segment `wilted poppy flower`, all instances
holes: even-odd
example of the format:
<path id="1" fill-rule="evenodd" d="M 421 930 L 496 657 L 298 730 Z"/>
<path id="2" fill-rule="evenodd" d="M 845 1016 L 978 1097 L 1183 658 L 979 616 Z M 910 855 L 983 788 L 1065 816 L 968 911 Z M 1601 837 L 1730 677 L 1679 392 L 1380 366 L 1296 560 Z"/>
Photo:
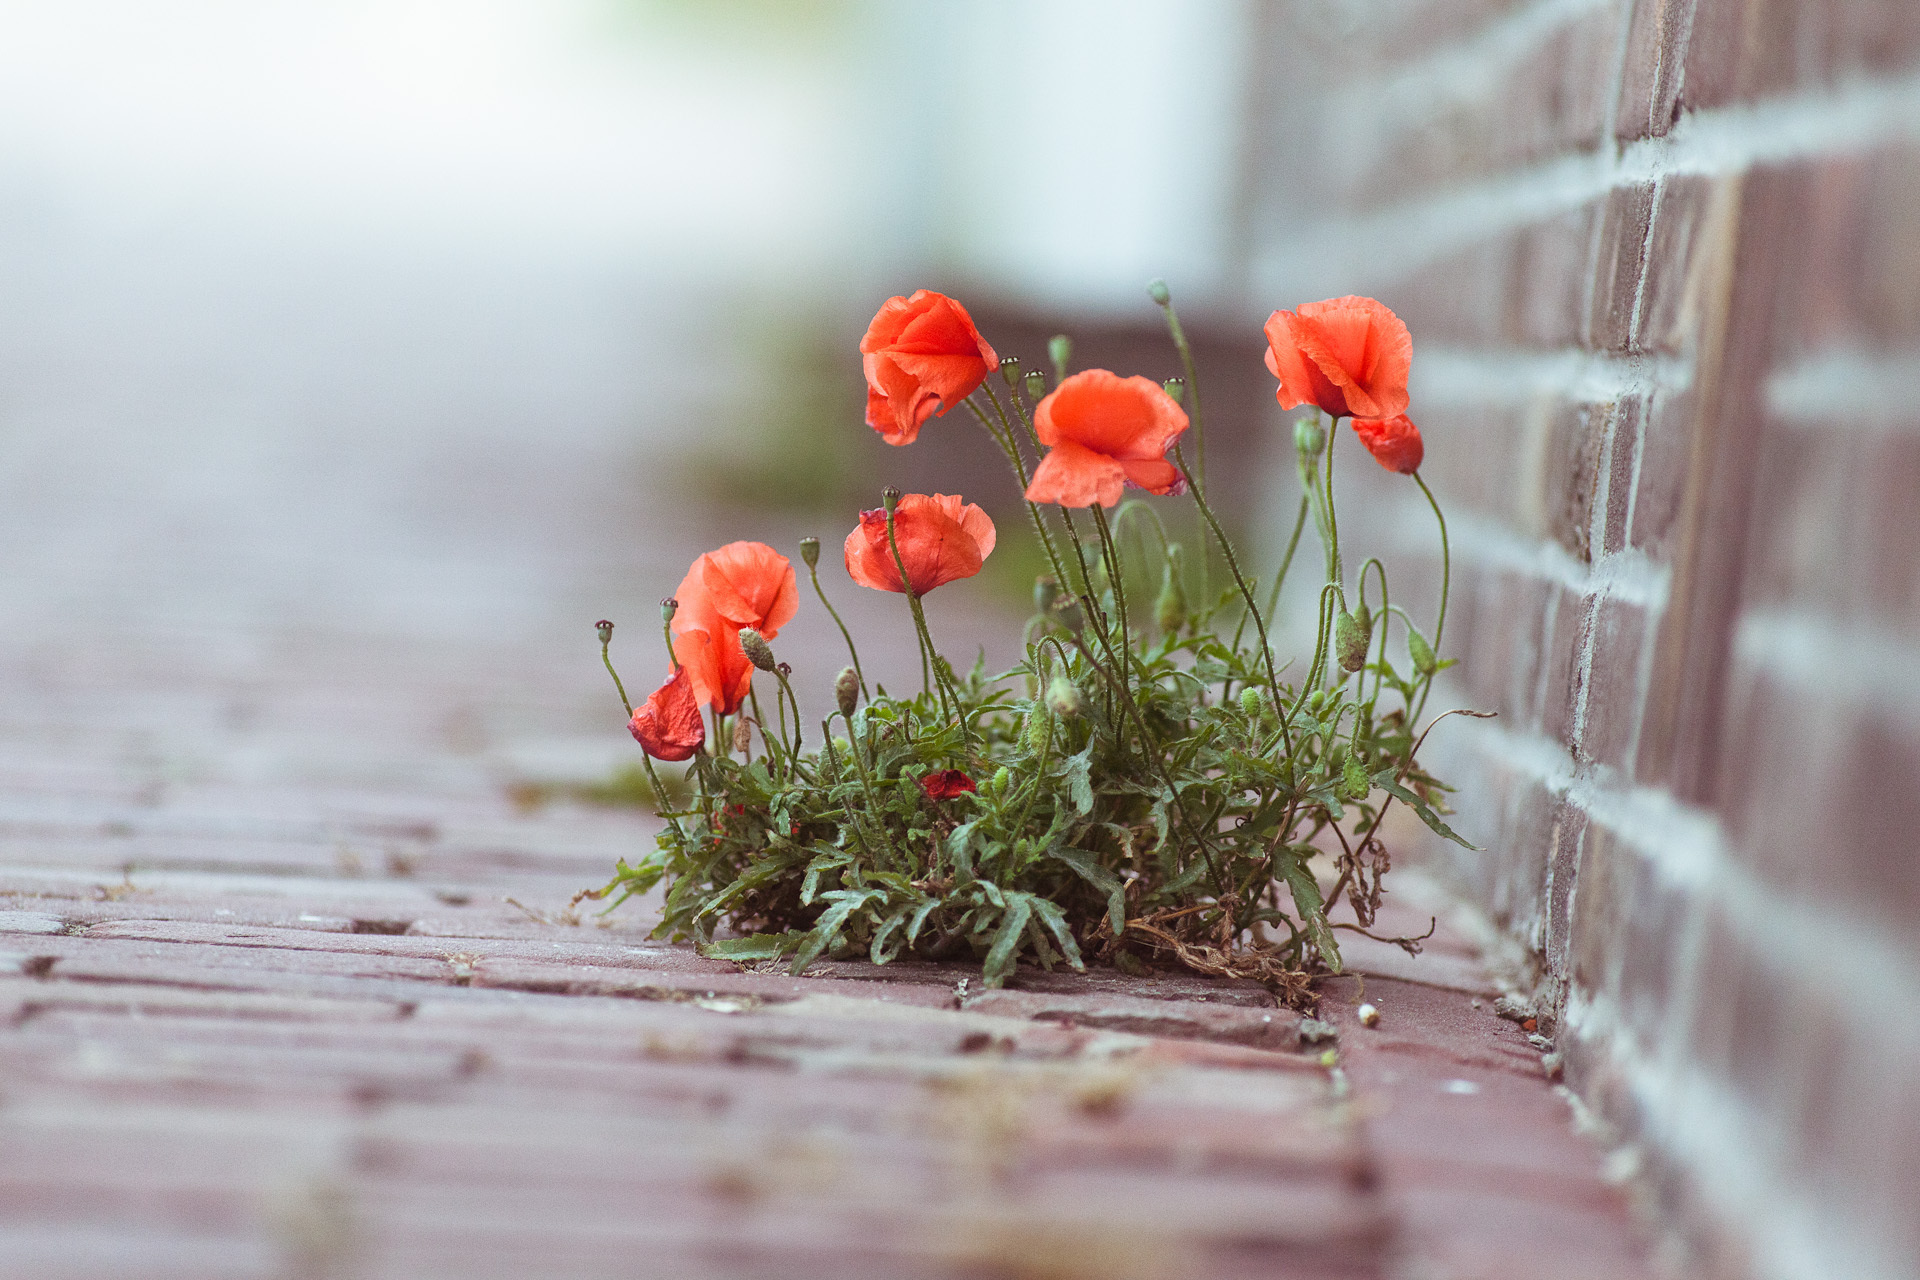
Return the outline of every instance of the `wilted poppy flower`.
<path id="1" fill-rule="evenodd" d="M 1405 414 L 1386 419 L 1353 418 L 1353 429 L 1369 452 L 1384 468 L 1404 474 L 1410 474 L 1418 470 L 1423 460 L 1424 448 L 1420 430 Z"/>
<path id="2" fill-rule="evenodd" d="M 680 665 L 632 716 L 629 727 L 633 736 L 650 756 L 665 761 L 683 761 L 694 755 L 704 741 L 705 729 L 688 666 Z"/>
<path id="3" fill-rule="evenodd" d="M 892 297 L 878 310 L 860 344 L 868 390 L 867 422 L 892 445 L 912 444 L 925 420 L 963 402 L 999 364 L 997 355 L 981 336 L 965 309 L 955 300 L 929 290 L 919 290 L 909 297 Z"/>
<path id="4" fill-rule="evenodd" d="M 1026 495 L 1027 500 L 1076 507 L 1116 505 L 1127 482 L 1162 496 L 1176 490 L 1182 481 L 1179 471 L 1163 456 L 1189 424 L 1187 416 L 1160 385 L 1144 377 L 1122 377 L 1097 368 L 1067 377 L 1035 407 L 1035 427 L 1040 441 L 1052 448 L 1036 469 Z"/>
<path id="5" fill-rule="evenodd" d="M 732 714 L 748 694 L 753 668 L 739 642 L 740 629 L 751 626 L 770 639 L 797 613 L 798 593 L 796 576 L 788 560 L 763 543 L 739 541 L 698 557 L 674 594 L 679 604 L 671 622 L 676 659 L 690 670 L 696 698 L 725 714 Z"/>
<path id="6" fill-rule="evenodd" d="M 1275 311 L 1263 327 L 1269 344 L 1266 365 L 1281 382 L 1276 395 L 1283 409 L 1311 403 L 1335 417 L 1389 418 L 1406 410 L 1412 346 L 1408 329 L 1390 309 L 1372 298 L 1350 296 L 1302 305 L 1297 312 Z"/>
<path id="7" fill-rule="evenodd" d="M 929 798 L 936 801 L 952 799 L 961 794 L 976 791 L 976 783 L 965 773 L 955 768 L 926 774 L 920 781 L 921 788 Z"/>
<path id="8" fill-rule="evenodd" d="M 947 582 L 976 575 L 997 541 L 994 523 L 981 508 L 956 495 L 905 494 L 896 502 L 894 532 L 914 595 L 923 595 Z M 844 548 L 846 568 L 852 578 L 865 587 L 898 593 L 904 590 L 888 537 L 885 510 L 862 511 L 859 524 L 847 537 Z"/>

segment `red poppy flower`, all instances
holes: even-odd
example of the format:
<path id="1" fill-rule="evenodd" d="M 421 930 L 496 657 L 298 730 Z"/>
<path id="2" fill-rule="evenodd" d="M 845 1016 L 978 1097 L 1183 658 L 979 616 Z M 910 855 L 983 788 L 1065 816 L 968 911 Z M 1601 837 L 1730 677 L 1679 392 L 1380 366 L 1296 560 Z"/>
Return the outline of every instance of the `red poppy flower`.
<path id="1" fill-rule="evenodd" d="M 682 761 L 691 758 L 704 742 L 705 732 L 700 705 L 695 695 L 689 667 L 681 664 L 633 715 L 628 728 L 649 756 L 668 762 Z"/>
<path id="2" fill-rule="evenodd" d="M 1027 500 L 1073 507 L 1115 506 L 1128 482 L 1161 496 L 1176 491 L 1182 481 L 1179 471 L 1163 456 L 1189 424 L 1187 416 L 1158 383 L 1140 376 L 1124 378 L 1097 368 L 1067 377 L 1035 407 L 1035 427 L 1040 441 L 1052 448 L 1036 469 L 1026 495 Z"/>
<path id="3" fill-rule="evenodd" d="M 1389 418 L 1406 410 L 1412 346 L 1407 328 L 1391 310 L 1372 298 L 1350 296 L 1302 305 L 1297 312 L 1275 311 L 1263 327 L 1269 343 L 1266 365 L 1281 382 L 1276 395 L 1283 409 L 1311 403 L 1335 417 Z"/>
<path id="4" fill-rule="evenodd" d="M 1362 443 L 1383 467 L 1402 474 L 1410 474 L 1418 470 L 1423 460 L 1424 446 L 1419 429 L 1405 414 L 1386 419 L 1353 418 L 1352 426 Z"/>
<path id="5" fill-rule="evenodd" d="M 999 364 L 998 356 L 980 335 L 966 310 L 955 300 L 929 290 L 919 290 L 909 297 L 891 297 L 875 315 L 859 347 L 869 388 L 867 422 L 892 445 L 912 444 L 925 420 L 963 402 Z"/>
<path id="6" fill-rule="evenodd" d="M 960 496 L 905 494 L 897 501 L 893 529 L 914 595 L 922 595 L 946 583 L 977 574 L 997 540 L 994 523 L 978 505 L 967 503 Z M 848 535 L 844 548 L 846 568 L 856 583 L 878 590 L 898 592 L 904 591 L 888 538 L 885 510 L 862 511 L 859 525 Z"/>
<path id="7" fill-rule="evenodd" d="M 696 698 L 727 715 L 736 711 L 749 692 L 753 668 L 740 645 L 739 631 L 751 626 L 770 639 L 797 613 L 797 579 L 789 561 L 764 543 L 738 541 L 697 558 L 674 594 L 679 603 L 671 625 L 676 659 L 690 670 Z"/>
<path id="8" fill-rule="evenodd" d="M 927 774 L 920 781 L 920 785 L 928 798 L 937 801 L 952 799 L 961 794 L 976 791 L 976 783 L 966 774 L 956 768 Z"/>

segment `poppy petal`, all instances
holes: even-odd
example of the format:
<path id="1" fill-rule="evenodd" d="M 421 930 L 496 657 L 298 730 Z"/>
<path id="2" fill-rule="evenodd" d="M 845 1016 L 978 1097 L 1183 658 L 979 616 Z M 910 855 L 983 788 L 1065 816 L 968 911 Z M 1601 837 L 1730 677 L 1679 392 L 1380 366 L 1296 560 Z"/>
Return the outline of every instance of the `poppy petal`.
<path id="1" fill-rule="evenodd" d="M 1424 459 L 1424 444 L 1418 428 L 1405 414 L 1381 420 L 1355 418 L 1352 425 L 1357 435 L 1373 457 L 1385 468 L 1403 474 L 1412 474 L 1418 470 Z"/>
<path id="2" fill-rule="evenodd" d="M 1071 441 L 1062 440 L 1044 457 L 1036 468 L 1025 496 L 1028 502 L 1057 504 L 1064 507 L 1113 506 L 1120 501 L 1126 476 L 1121 463 L 1112 457 Z"/>
<path id="3" fill-rule="evenodd" d="M 629 726 L 632 735 L 650 756 L 665 761 L 683 761 L 694 755 L 705 740 L 705 728 L 689 668 L 681 664 L 633 714 Z"/>

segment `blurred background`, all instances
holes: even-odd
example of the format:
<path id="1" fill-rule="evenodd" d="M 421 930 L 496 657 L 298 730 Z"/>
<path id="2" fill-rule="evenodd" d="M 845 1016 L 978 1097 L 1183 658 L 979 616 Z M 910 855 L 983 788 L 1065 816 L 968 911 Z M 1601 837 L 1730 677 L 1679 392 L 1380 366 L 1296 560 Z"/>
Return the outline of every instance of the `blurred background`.
<path id="1" fill-rule="evenodd" d="M 976 425 L 956 412 L 907 450 L 888 449 L 865 426 L 857 341 L 881 299 L 930 285 L 964 298 L 1002 352 L 1040 360 L 1053 331 L 1080 336 L 1079 360 L 1165 376 L 1175 365 L 1143 284 L 1165 275 L 1219 368 L 1214 449 L 1234 509 L 1251 510 L 1246 454 L 1273 405 L 1259 363 L 1261 308 L 1245 293 L 1251 189 L 1245 179 L 1246 115 L 1259 92 L 1246 2 L 920 5 L 903 0 L 412 0 L 288 5 L 82 2 L 0 5 L 0 505 L 7 657 L 36 679 L 86 687 L 97 665 L 217 685 L 237 724 L 272 715 L 295 666 L 338 665 L 341 688 L 417 698 L 434 669 L 495 678 L 434 691 L 421 722 L 462 747 L 517 755 L 623 751 L 590 638 L 595 617 L 620 620 L 635 685 L 651 678 L 654 609 L 698 551 L 734 538 L 764 539 L 791 555 L 803 532 L 823 537 L 827 583 L 868 629 L 912 648 L 896 601 L 859 600 L 838 565 L 837 544 L 886 483 L 967 493 L 1011 524 L 1014 486 Z M 1023 611 L 1031 566 L 1015 535 L 984 583 L 951 589 L 933 602 L 956 657 L 1010 642 L 988 610 Z M 821 669 L 801 687 L 819 706 L 841 660 L 808 608 L 789 642 Z M 293 725 L 317 740 L 334 724 L 342 757 L 364 755 L 345 706 Z M 190 754 L 175 709 L 160 707 L 169 752 Z M 120 733 L 141 713 L 121 699 L 98 728 Z"/>

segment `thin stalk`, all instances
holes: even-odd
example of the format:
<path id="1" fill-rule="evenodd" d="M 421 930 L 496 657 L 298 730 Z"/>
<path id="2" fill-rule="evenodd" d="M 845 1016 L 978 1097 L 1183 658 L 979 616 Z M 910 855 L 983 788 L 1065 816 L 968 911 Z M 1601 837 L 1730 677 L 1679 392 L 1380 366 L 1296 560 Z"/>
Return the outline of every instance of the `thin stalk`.
<path id="1" fill-rule="evenodd" d="M 1130 628 L 1127 603 L 1117 545 L 1102 507 L 1095 505 L 1092 509 L 1100 537 L 1109 579 L 1115 600 L 1122 642 L 1121 651 L 1130 658 L 1131 652 Z"/>
<path id="2" fill-rule="evenodd" d="M 1230 543 L 1222 527 L 1206 501 L 1202 487 L 1197 485 L 1185 461 L 1183 450 L 1176 444 L 1174 452 L 1175 463 L 1187 480 L 1196 503 L 1221 550 L 1247 608 L 1253 617 L 1269 684 L 1276 708 L 1283 703 L 1266 627 L 1250 587 L 1240 569 Z M 1283 716 L 1281 723 L 1288 754 L 1293 752 L 1291 736 Z"/>
<path id="3" fill-rule="evenodd" d="M 1030 480 L 1024 461 L 1011 436 L 1011 427 L 989 385 L 982 384 L 1006 430 L 1004 435 L 969 396 L 966 404 L 1008 458 L 1017 478 L 1023 499 Z M 1047 555 L 1057 581 L 1071 583 L 1039 506 L 1025 501 L 1029 517 Z"/>
<path id="4" fill-rule="evenodd" d="M 921 648 L 923 671 L 923 688 L 928 692 L 937 693 L 943 716 L 948 714 L 948 691 L 944 679 L 940 678 L 938 664 L 930 662 L 934 650 L 919 596 L 913 587 L 898 545 L 895 513 L 891 509 L 887 513 L 887 531 L 889 544 L 904 593 L 908 598 Z M 959 715 L 956 695 L 952 714 Z"/>
<path id="5" fill-rule="evenodd" d="M 1445 519 L 1437 500 L 1417 471 L 1412 476 L 1429 502 L 1439 524 L 1443 562 L 1443 579 L 1441 599 L 1432 647 L 1437 658 L 1439 652 L 1447 608 L 1450 583 L 1450 548 Z M 1433 675 L 1429 674 L 1422 689 L 1418 705 L 1414 710 L 1408 727 L 1417 722 L 1424 709 L 1432 688 Z"/>
<path id="6" fill-rule="evenodd" d="M 610 656 L 608 652 L 609 640 L 602 640 L 603 662 L 613 680 L 630 721 L 633 714 L 633 708 L 622 683 L 610 660 Z"/>
<path id="7" fill-rule="evenodd" d="M 817 576 L 817 565 L 808 565 L 813 587 L 823 606 L 835 622 L 847 644 L 863 698 L 870 698 L 855 644 L 848 628 L 825 594 Z"/>
<path id="8" fill-rule="evenodd" d="M 1301 536 L 1311 503 L 1309 497 L 1303 494 L 1295 524 L 1281 565 L 1269 594 L 1266 607 L 1268 618 L 1274 616 L 1280 594 Z"/>
<path id="9" fill-rule="evenodd" d="M 1333 456 L 1338 435 L 1336 418 L 1328 434 L 1323 473 L 1325 515 L 1328 531 L 1328 578 L 1338 587 L 1342 609 L 1346 607 L 1333 486 Z"/>
<path id="10" fill-rule="evenodd" d="M 867 798 L 870 814 L 875 815 L 880 831 L 880 842 L 892 861 L 895 852 L 888 834 L 882 811 L 871 776 L 861 751 L 862 744 L 860 735 L 853 724 L 850 716 L 843 712 L 841 716 L 848 729 L 850 752 L 861 778 L 864 792 Z"/>
<path id="11" fill-rule="evenodd" d="M 1181 359 L 1184 376 L 1189 419 L 1194 429 L 1198 459 L 1198 483 L 1188 474 L 1188 482 L 1198 495 L 1203 490 L 1206 477 L 1204 425 L 1197 368 L 1190 345 L 1170 299 L 1159 304 L 1165 315 L 1171 338 Z M 1212 601 L 1210 581 L 1210 556 L 1203 539 L 1201 600 Z"/>

